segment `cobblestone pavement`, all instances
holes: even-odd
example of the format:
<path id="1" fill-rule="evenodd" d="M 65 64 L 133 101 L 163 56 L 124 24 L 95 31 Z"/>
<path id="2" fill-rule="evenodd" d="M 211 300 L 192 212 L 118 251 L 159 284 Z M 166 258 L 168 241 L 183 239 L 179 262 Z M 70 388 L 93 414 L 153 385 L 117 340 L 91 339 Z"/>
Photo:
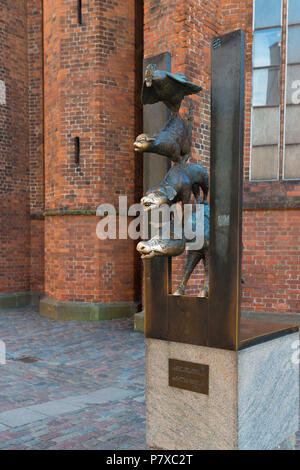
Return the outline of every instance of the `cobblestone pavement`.
<path id="1" fill-rule="evenodd" d="M 0 449 L 145 449 L 145 405 L 144 394 L 145 384 L 144 339 L 142 334 L 133 332 L 132 320 L 125 319 L 101 322 L 58 322 L 42 317 L 32 309 L 27 309 L 0 312 L 0 340 L 5 341 L 7 350 L 7 364 L 0 367 Z M 28 356 L 38 358 L 37 362 L 27 363 L 21 362 L 17 359 Z"/>
<path id="2" fill-rule="evenodd" d="M 145 384 L 144 338 L 142 334 L 133 332 L 132 320 L 127 319 L 101 322 L 57 322 L 40 316 L 37 311 L 29 308 L 21 310 L 0 311 L 0 340 L 5 341 L 7 349 L 7 365 L 0 365 L 0 450 L 9 449 L 74 449 L 137 450 L 146 448 L 145 435 L 145 402 L 144 398 Z M 37 362 L 22 362 L 18 359 L 26 357 L 36 358 Z M 297 447 L 300 451 L 300 432 L 297 436 Z"/>

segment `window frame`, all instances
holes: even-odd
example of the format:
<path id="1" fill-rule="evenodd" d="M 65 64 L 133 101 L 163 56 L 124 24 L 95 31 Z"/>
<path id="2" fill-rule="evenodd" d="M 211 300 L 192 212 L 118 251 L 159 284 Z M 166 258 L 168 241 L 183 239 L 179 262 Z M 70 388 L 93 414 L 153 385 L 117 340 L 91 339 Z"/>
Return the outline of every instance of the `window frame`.
<path id="1" fill-rule="evenodd" d="M 282 85 L 283 76 L 282 57 L 282 44 L 281 47 L 281 61 L 278 67 L 273 65 L 262 67 L 253 67 L 253 55 L 255 32 L 258 31 L 262 31 L 279 28 L 281 29 L 281 43 L 283 39 L 283 26 L 284 20 L 283 16 L 284 10 L 284 0 L 281 0 L 281 12 L 280 16 L 281 20 L 280 25 L 274 25 L 265 27 L 255 28 L 255 16 L 256 0 L 254 0 L 253 3 L 252 26 L 252 87 L 251 100 L 250 133 L 250 146 L 249 169 L 249 182 L 253 183 L 266 182 L 275 182 L 280 181 L 280 149 L 281 145 L 280 141 L 281 121 L 280 123 L 281 107 L 281 95 L 279 98 L 279 104 L 276 106 L 272 105 L 258 106 L 253 106 L 253 73 L 255 70 L 268 69 L 278 69 L 280 74 L 280 84 Z M 279 117 L 278 122 L 278 132 L 277 155 L 277 174 L 275 178 L 252 179 L 252 152 L 253 148 L 258 147 L 265 147 L 274 146 L 277 144 L 259 145 L 253 145 L 253 132 L 254 110 L 258 108 L 278 108 Z"/>
<path id="2" fill-rule="evenodd" d="M 283 105 L 284 107 L 283 140 L 283 147 L 282 170 L 282 181 L 300 181 L 300 176 L 295 178 L 289 178 L 285 177 L 286 148 L 291 145 L 299 145 L 297 144 L 286 144 L 286 133 L 287 115 L 287 111 L 288 107 L 297 106 L 297 105 L 291 103 L 287 103 L 287 98 L 288 94 L 287 90 L 288 80 L 287 81 L 288 73 L 288 67 L 291 66 L 291 67 L 296 66 L 300 66 L 300 62 L 294 62 L 290 64 L 288 62 L 288 48 L 289 32 L 289 28 L 292 28 L 296 26 L 300 27 L 300 23 L 293 23 L 289 24 L 289 4 L 290 0 L 287 0 L 286 21 L 286 30 L 285 53 L 285 61 L 284 66 L 285 80 L 284 101 Z M 299 146 L 300 148 L 300 141 Z"/>

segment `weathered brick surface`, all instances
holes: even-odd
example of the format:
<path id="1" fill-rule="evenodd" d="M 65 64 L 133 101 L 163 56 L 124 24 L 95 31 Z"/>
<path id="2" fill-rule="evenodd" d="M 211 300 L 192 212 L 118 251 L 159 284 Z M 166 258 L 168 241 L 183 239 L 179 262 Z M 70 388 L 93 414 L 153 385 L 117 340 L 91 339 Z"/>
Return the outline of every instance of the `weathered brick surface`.
<path id="1" fill-rule="evenodd" d="M 243 309 L 251 311 L 259 311 L 291 313 L 300 311 L 300 261 L 299 240 L 300 210 L 270 210 L 268 211 L 244 211 L 244 246 L 243 269 L 246 282 L 243 288 Z"/>
<path id="2" fill-rule="evenodd" d="M 30 281 L 29 274 L 30 237 L 29 216 L 29 194 L 28 190 L 29 176 L 28 107 L 27 38 L 26 9 L 26 1 L 0 0 L 0 80 L 4 81 L 6 89 L 6 105 L 0 105 L 0 241 L 0 293 L 18 292 L 28 290 Z"/>
<path id="3" fill-rule="evenodd" d="M 36 292 L 44 292 L 44 222 L 42 219 L 44 208 L 44 150 L 43 146 L 44 142 L 43 109 L 43 23 L 42 0 L 27 0 L 27 7 L 28 58 L 28 98 L 29 114 L 28 118 L 29 128 L 29 158 L 30 170 L 29 175 L 30 209 L 31 220 L 30 229 L 31 233 L 30 244 L 30 290 Z"/>
<path id="4" fill-rule="evenodd" d="M 45 265 L 46 293 L 58 300 L 64 301 L 109 302 L 122 302 L 135 300 L 133 269 L 135 252 L 132 240 L 115 240 L 101 241 L 96 238 L 96 227 L 99 220 L 96 216 L 86 217 L 66 216 L 64 217 L 46 217 L 45 230 Z"/>
<path id="5" fill-rule="evenodd" d="M 43 220 L 30 220 L 31 216 L 41 216 L 43 211 L 43 104 L 42 93 L 43 80 L 42 59 L 42 0 L 31 0 L 27 2 L 1 1 L 0 43 L 1 59 L 0 80 L 5 81 L 6 93 L 6 105 L 0 105 L 0 151 L 1 155 L 0 174 L 0 197 L 1 201 L 0 222 L 0 292 L 43 291 L 43 237 Z"/>
<path id="6" fill-rule="evenodd" d="M 45 210 L 65 208 L 71 209 L 96 207 L 103 202 L 118 205 L 118 195 L 128 195 L 129 204 L 134 203 L 135 191 L 136 158 L 132 145 L 135 135 L 135 9 L 133 0 L 109 2 L 94 0 L 83 6 L 83 26 L 77 25 L 77 3 L 72 0 L 63 0 L 58 7 L 56 1 L 49 1 L 44 6 L 45 94 Z M 77 217 L 46 217 L 45 256 L 45 292 L 59 300 L 104 301 L 118 301 L 133 300 L 135 279 L 134 260 L 134 241 L 99 241 L 96 237 L 96 219 L 82 215 Z M 80 137 L 80 165 L 75 164 L 74 137 Z"/>
<path id="7" fill-rule="evenodd" d="M 31 236 L 30 239 L 30 291 L 35 292 L 44 292 L 44 219 L 38 220 L 32 219 L 30 225 Z"/>

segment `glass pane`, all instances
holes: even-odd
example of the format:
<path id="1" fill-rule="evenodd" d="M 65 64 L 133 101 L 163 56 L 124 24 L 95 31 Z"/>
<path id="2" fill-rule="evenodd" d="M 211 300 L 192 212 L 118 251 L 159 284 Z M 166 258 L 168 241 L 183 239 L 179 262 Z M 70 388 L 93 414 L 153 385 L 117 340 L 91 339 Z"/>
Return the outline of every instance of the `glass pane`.
<path id="1" fill-rule="evenodd" d="M 282 5 L 282 0 L 255 0 L 255 18 L 254 25 L 255 29 L 273 26 L 280 26 L 282 17 L 281 12 Z"/>
<path id="2" fill-rule="evenodd" d="M 300 103 L 300 65 L 291 65 L 287 67 L 287 75 L 286 94 L 286 98 L 287 104 L 295 104 L 299 105 Z"/>
<path id="3" fill-rule="evenodd" d="M 288 28 L 288 63 L 300 63 L 300 46 L 299 48 L 300 42 L 300 26 L 293 26 Z"/>
<path id="4" fill-rule="evenodd" d="M 271 105 L 275 106 L 280 104 L 280 69 L 273 69 L 262 69 L 254 70 L 253 75 L 253 106 L 262 106 Z"/>
<path id="5" fill-rule="evenodd" d="M 288 20 L 288 23 L 291 24 L 300 23 L 300 0 L 289 0 Z"/>
<path id="6" fill-rule="evenodd" d="M 256 31 L 254 34 L 253 61 L 253 67 L 259 67 L 276 65 L 280 65 L 281 61 L 281 28 L 269 29 L 271 30 Z"/>
<path id="7" fill-rule="evenodd" d="M 253 147 L 251 155 L 251 180 L 274 180 L 278 179 L 278 157 L 279 155 L 278 150 L 278 146 L 269 146 L 265 147 Z"/>
<path id="8" fill-rule="evenodd" d="M 252 130 L 252 145 L 265 145 L 278 144 L 279 140 L 279 107 L 273 108 L 257 108 L 253 109 Z"/>
<path id="9" fill-rule="evenodd" d="M 300 145 L 289 145 L 285 147 L 284 166 L 284 178 L 287 179 L 300 179 Z"/>
<path id="10" fill-rule="evenodd" d="M 286 123 L 285 140 L 286 144 L 300 144 L 300 105 L 291 105 L 286 108 Z"/>

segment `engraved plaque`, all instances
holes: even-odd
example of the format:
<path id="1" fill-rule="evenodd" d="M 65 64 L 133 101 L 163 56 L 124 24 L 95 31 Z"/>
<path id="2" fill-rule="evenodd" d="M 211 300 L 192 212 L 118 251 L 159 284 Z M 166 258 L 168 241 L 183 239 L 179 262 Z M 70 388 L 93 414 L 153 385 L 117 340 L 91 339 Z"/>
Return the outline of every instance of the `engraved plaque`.
<path id="1" fill-rule="evenodd" d="M 183 361 L 173 359 L 169 359 L 169 386 L 187 390 L 199 393 L 209 395 L 209 366 L 207 365 Z"/>

